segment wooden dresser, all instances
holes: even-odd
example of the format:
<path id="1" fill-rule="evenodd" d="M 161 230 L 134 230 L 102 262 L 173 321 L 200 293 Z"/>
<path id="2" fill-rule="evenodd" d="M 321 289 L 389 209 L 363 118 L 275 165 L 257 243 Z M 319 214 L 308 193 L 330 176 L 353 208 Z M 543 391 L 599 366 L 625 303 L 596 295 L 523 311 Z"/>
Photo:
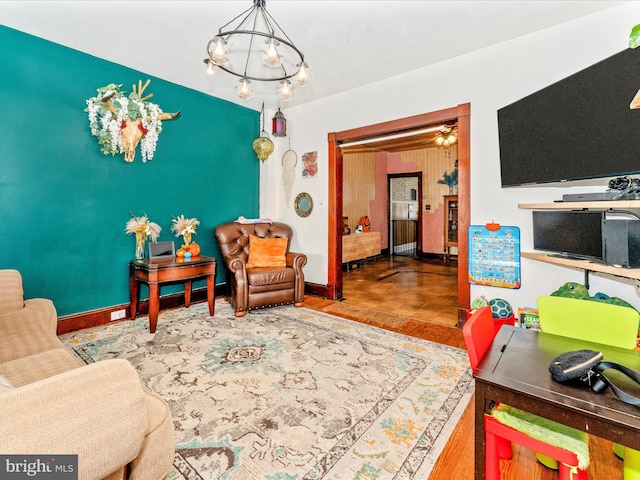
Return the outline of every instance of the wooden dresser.
<path id="1" fill-rule="evenodd" d="M 345 235 L 342 238 L 342 263 L 348 263 L 364 259 L 381 254 L 381 237 L 380 232 L 362 232 L 364 233 Z"/>

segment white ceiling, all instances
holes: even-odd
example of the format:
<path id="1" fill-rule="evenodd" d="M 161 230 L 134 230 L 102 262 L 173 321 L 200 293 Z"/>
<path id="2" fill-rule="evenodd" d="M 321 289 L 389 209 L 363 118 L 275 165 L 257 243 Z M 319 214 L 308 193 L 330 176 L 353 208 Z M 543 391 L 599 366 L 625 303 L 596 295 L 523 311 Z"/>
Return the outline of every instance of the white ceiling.
<path id="1" fill-rule="evenodd" d="M 306 87 L 297 87 L 294 98 L 282 106 L 295 106 L 436 63 L 539 30 L 629 2 L 625 1 L 545 0 L 490 1 L 312 0 L 267 0 L 266 8 L 302 52 L 313 73 L 313 81 Z M 267 108 L 273 108 L 282 103 L 274 94 L 275 82 L 256 84 L 256 93 L 250 101 L 243 101 L 234 94 L 238 78 L 220 71 L 213 77 L 205 74 L 204 63 L 207 43 L 220 27 L 250 7 L 253 0 L 209 1 L 97 1 L 4 1 L 0 2 L 0 17 L 2 24 L 181 85 L 258 110 L 263 99 Z M 118 79 L 108 78 L 103 83 L 119 83 Z"/>

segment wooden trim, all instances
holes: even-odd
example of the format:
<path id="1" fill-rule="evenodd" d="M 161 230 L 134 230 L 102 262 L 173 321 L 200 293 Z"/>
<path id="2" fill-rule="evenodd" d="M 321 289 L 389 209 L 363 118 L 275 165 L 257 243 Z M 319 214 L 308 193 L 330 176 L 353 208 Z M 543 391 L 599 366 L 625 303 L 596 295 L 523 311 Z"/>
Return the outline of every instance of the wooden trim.
<path id="1" fill-rule="evenodd" d="M 59 317 L 57 325 L 57 334 L 60 335 L 80 330 L 113 323 L 121 320 L 111 321 L 111 313 L 122 309 L 126 310 L 126 316 L 123 320 L 129 320 L 130 304 L 128 303 L 105 308 Z M 178 308 L 184 305 L 184 293 L 177 293 L 160 297 L 160 309 Z M 193 290 L 191 298 L 191 303 L 199 303 L 207 301 L 207 289 L 204 287 Z M 138 310 L 138 316 L 147 315 L 149 306 L 148 300 L 143 300 L 139 303 Z M 215 287 L 216 298 L 226 297 L 226 285 L 222 284 Z"/>
<path id="2" fill-rule="evenodd" d="M 458 106 L 437 111 L 417 115 L 357 128 L 333 133 L 336 142 L 343 143 L 357 141 L 376 136 L 395 134 L 403 131 L 410 130 L 443 122 L 454 120 L 457 118 L 459 111 Z"/>
<path id="3" fill-rule="evenodd" d="M 458 269 L 458 316 L 460 325 L 466 318 L 466 311 L 470 305 L 470 289 L 468 281 L 468 229 L 471 217 L 470 208 L 470 103 L 458 105 L 458 106 L 405 118 L 328 134 L 329 184 L 328 213 L 329 217 L 328 232 L 328 275 L 327 298 L 334 300 L 342 298 L 341 236 L 342 232 L 342 191 L 343 187 L 342 156 L 339 145 L 343 143 L 425 127 L 444 122 L 457 120 L 458 126 L 458 186 L 459 208 Z"/>
<path id="4" fill-rule="evenodd" d="M 458 124 L 458 222 L 459 229 L 458 234 L 458 311 L 459 325 L 466 320 L 466 311 L 470 306 L 470 288 L 468 280 L 468 231 L 470 224 L 471 213 L 470 198 L 470 104 L 466 103 L 458 106 L 457 112 Z"/>
<path id="5" fill-rule="evenodd" d="M 313 283 L 305 282 L 305 294 L 311 295 L 324 298 L 329 298 L 327 291 L 327 286 Z"/>
<path id="6" fill-rule="evenodd" d="M 57 335 L 62 335 L 76 331 L 108 324 L 123 320 L 111 321 L 111 313 L 123 309 L 127 312 L 124 320 L 130 320 L 130 303 L 112 306 L 106 308 L 59 317 L 57 329 Z M 168 295 L 160 297 L 160 310 L 183 307 L 184 303 L 184 293 L 178 293 Z M 330 298 L 327 286 L 313 283 L 305 282 L 305 294 L 313 295 L 324 298 Z M 192 290 L 191 303 L 202 303 L 207 302 L 207 289 L 205 287 Z M 227 292 L 226 283 L 215 286 L 215 294 L 216 298 L 227 298 Z M 138 316 L 148 315 L 149 299 L 140 301 L 138 308 Z"/>
<path id="7" fill-rule="evenodd" d="M 328 221 L 328 283 L 326 289 L 327 298 L 334 300 L 339 300 L 342 296 L 343 281 L 342 280 L 342 248 L 343 184 L 343 158 L 335 133 L 328 134 L 329 152 L 329 165 L 328 172 L 329 176 Z"/>

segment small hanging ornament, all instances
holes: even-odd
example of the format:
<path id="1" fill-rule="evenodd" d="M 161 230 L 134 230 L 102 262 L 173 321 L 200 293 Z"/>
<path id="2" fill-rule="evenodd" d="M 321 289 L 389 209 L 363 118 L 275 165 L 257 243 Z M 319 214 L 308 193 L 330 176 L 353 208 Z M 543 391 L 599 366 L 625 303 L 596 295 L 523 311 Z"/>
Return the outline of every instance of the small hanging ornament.
<path id="1" fill-rule="evenodd" d="M 273 136 L 278 137 L 286 137 L 286 125 L 287 121 L 280 109 L 278 106 L 278 110 L 275 114 L 272 120 L 272 132 Z"/>
<path id="2" fill-rule="evenodd" d="M 264 101 L 262 104 L 260 119 L 260 132 L 258 138 L 255 139 L 253 143 L 253 149 L 257 156 L 260 161 L 265 161 L 274 150 L 274 145 L 269 137 L 268 133 L 264 130 L 263 126 L 264 120 Z"/>
<path id="3" fill-rule="evenodd" d="M 282 161 L 282 181 L 284 189 L 286 206 L 290 207 L 292 202 L 294 181 L 295 181 L 295 168 L 297 164 L 298 157 L 295 151 L 291 149 L 291 143 L 289 138 L 289 149 L 283 154 Z"/>

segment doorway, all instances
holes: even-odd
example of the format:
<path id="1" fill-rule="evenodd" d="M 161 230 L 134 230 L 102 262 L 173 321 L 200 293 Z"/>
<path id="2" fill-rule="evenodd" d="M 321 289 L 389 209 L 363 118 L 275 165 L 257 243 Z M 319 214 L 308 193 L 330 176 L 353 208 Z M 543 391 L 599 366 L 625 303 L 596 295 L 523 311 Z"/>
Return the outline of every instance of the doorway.
<path id="1" fill-rule="evenodd" d="M 468 260 L 468 228 L 470 221 L 470 104 L 462 104 L 455 107 L 396 120 L 340 132 L 333 132 L 328 135 L 329 173 L 328 224 L 328 281 L 325 293 L 328 299 L 338 300 L 342 298 L 342 213 L 343 179 L 343 160 L 340 148 L 341 143 L 357 141 L 378 136 L 395 134 L 436 124 L 440 122 L 458 122 L 458 163 L 459 235 L 457 289 L 458 293 L 458 324 L 462 325 L 466 317 L 466 312 L 470 304 L 470 290 L 467 278 Z"/>
<path id="2" fill-rule="evenodd" d="M 387 174 L 388 188 L 389 236 L 389 255 L 394 256 L 408 256 L 416 258 L 421 247 L 422 187 L 422 172 L 416 172 L 409 174 Z"/>

